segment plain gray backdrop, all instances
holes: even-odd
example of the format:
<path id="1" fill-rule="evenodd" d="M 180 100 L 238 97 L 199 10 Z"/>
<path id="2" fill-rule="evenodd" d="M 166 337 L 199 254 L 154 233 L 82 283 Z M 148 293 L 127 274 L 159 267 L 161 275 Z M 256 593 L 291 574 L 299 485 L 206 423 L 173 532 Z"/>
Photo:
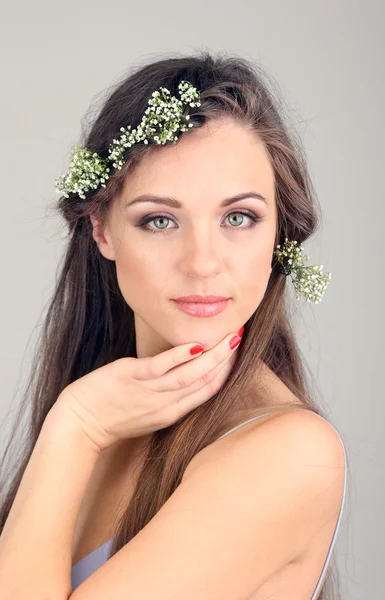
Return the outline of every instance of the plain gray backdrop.
<path id="1" fill-rule="evenodd" d="M 54 190 L 54 180 L 67 169 L 71 145 L 78 142 L 81 120 L 90 106 L 131 67 L 166 53 L 190 53 L 202 48 L 236 54 L 260 63 L 278 83 L 304 142 L 312 176 L 323 211 L 323 224 L 316 237 L 304 246 L 312 264 L 322 264 L 333 276 L 321 304 L 299 303 L 296 324 L 299 342 L 323 399 L 321 405 L 343 439 L 350 465 L 348 495 L 335 550 L 341 575 L 343 600 L 363 600 L 382 597 L 385 550 L 384 369 L 383 365 L 384 309 L 384 111 L 385 101 L 384 64 L 385 50 L 384 3 L 371 0 L 217 1 L 174 2 L 170 0 L 139 2 L 44 1 L 23 2 L 2 4 L 0 19 L 1 71 L 1 263 L 1 420 L 20 400 L 43 310 L 52 292 L 57 264 L 65 244 L 66 227 L 49 210 L 59 196 Z M 10 425 L 7 419 L 0 431 L 3 445 Z"/>

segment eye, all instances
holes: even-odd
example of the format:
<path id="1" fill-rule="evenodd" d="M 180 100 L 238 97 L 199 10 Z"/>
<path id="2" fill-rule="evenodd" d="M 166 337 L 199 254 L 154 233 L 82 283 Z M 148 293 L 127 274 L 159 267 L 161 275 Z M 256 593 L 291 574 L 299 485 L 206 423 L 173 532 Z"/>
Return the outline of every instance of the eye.
<path id="1" fill-rule="evenodd" d="M 166 215 L 158 214 L 154 215 L 147 215 L 142 218 L 139 223 L 134 226 L 154 234 L 162 233 L 162 230 L 166 230 L 166 227 L 164 227 L 153 229 L 147 226 L 148 224 L 154 221 L 161 220 L 171 221 L 176 222 L 172 218 Z M 247 225 L 238 226 L 234 226 L 230 225 L 230 229 L 234 229 L 249 230 L 255 227 L 258 222 L 262 220 L 262 217 L 259 217 L 254 213 L 250 211 L 234 211 L 226 215 L 225 219 L 233 215 L 241 215 L 243 219 L 243 217 L 247 217 L 251 222 Z"/>

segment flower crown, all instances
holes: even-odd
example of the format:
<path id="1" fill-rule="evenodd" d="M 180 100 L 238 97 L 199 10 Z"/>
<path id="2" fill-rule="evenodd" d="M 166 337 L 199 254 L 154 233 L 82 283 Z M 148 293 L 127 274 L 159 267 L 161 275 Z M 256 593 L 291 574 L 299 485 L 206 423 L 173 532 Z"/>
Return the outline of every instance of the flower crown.
<path id="1" fill-rule="evenodd" d="M 110 175 L 111 166 L 120 170 L 124 163 L 124 154 L 126 149 L 139 142 L 146 144 L 151 140 L 160 145 L 170 141 L 174 143 L 178 140 L 177 131 L 184 132 L 194 125 L 183 121 L 189 121 L 189 114 L 184 114 L 185 106 L 200 107 L 200 93 L 190 82 L 183 80 L 178 85 L 180 99 L 171 95 L 169 89 L 162 87 L 153 92 L 142 120 L 137 129 L 133 129 L 129 126 L 120 128 L 122 134 L 118 140 L 114 139 L 108 148 L 109 156 L 104 158 L 87 148 L 76 145 L 72 147 L 72 153 L 67 174 L 55 180 L 55 191 L 62 194 L 68 198 L 70 193 L 76 193 L 84 200 L 88 191 L 96 189 L 100 186 L 105 187 Z M 301 295 L 308 301 L 312 301 L 316 304 L 321 301 L 322 297 L 331 278 L 331 273 L 322 274 L 323 265 L 304 266 L 304 262 L 309 258 L 303 254 L 303 245 L 297 245 L 297 241 L 289 242 L 287 237 L 281 251 L 279 244 L 274 254 L 281 266 L 279 272 L 285 275 L 293 275 L 292 279 L 298 300 Z"/>
<path id="2" fill-rule="evenodd" d="M 80 146 L 73 146 L 69 169 L 66 175 L 62 176 L 55 180 L 55 191 L 62 194 L 68 198 L 70 193 L 77 193 L 81 199 L 85 199 L 85 194 L 92 189 L 96 190 L 99 186 L 106 187 L 106 182 L 110 176 L 110 164 L 120 170 L 124 163 L 124 155 L 125 149 L 142 140 L 146 145 L 150 139 L 159 144 L 164 144 L 168 141 L 177 142 L 178 136 L 174 134 L 178 130 L 183 132 L 193 127 L 192 123 L 187 124 L 182 121 L 190 119 L 189 115 L 183 115 L 184 105 L 192 107 L 200 106 L 200 92 L 188 81 L 181 81 L 178 86 L 181 100 L 171 95 L 169 89 L 162 87 L 153 92 L 142 120 L 137 129 L 131 129 L 130 124 L 127 128 L 121 127 L 122 134 L 118 140 L 114 139 L 108 148 L 109 158 L 101 158 L 97 153 Z"/>

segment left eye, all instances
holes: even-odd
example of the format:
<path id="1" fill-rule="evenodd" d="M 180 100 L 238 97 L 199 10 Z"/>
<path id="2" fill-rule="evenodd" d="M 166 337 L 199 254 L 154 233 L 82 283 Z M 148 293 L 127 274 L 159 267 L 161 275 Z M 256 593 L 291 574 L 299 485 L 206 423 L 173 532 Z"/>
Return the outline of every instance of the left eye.
<path id="1" fill-rule="evenodd" d="M 153 229 L 149 227 L 148 228 L 148 224 L 159 219 L 164 219 L 175 222 L 172 218 L 166 215 L 159 214 L 155 215 L 148 215 L 142 218 L 140 222 L 135 226 L 150 232 L 156 234 L 166 229 L 166 227 Z M 251 212 L 235 211 L 228 214 L 225 218 L 235 215 L 241 215 L 250 219 L 252 222 L 245 226 L 230 226 L 231 229 L 246 229 L 248 230 L 256 226 L 257 222 L 263 218 L 258 216 Z"/>

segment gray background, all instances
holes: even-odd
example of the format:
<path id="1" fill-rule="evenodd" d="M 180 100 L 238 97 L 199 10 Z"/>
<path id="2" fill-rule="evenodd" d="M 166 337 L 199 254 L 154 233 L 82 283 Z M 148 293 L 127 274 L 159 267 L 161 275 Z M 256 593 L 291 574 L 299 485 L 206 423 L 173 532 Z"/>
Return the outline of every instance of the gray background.
<path id="1" fill-rule="evenodd" d="M 225 50 L 262 63 L 279 84 L 305 144 L 312 176 L 323 209 L 323 227 L 304 248 L 312 261 L 332 272 L 332 280 L 320 305 L 301 303 L 296 320 L 299 342 L 323 399 L 321 404 L 344 441 L 350 468 L 349 493 L 335 550 L 342 579 L 343 600 L 361 600 L 381 597 L 385 552 L 384 435 L 384 379 L 382 339 L 384 332 L 383 301 L 384 147 L 384 5 L 379 1 L 255 1 L 182 3 L 169 1 L 137 3 L 66 0 L 61 3 L 24 0 L 18 3 L 2 3 L 0 19 L 1 103 L 1 255 L 2 261 L 0 311 L 1 419 L 17 404 L 28 370 L 41 314 L 52 293 L 56 265 L 65 243 L 65 228 L 48 209 L 59 197 L 54 190 L 54 179 L 66 171 L 70 147 L 78 141 L 81 120 L 90 106 L 132 66 L 165 53 L 188 53 L 200 48 Z M 4 443 L 9 424 L 5 422 L 1 434 Z"/>

